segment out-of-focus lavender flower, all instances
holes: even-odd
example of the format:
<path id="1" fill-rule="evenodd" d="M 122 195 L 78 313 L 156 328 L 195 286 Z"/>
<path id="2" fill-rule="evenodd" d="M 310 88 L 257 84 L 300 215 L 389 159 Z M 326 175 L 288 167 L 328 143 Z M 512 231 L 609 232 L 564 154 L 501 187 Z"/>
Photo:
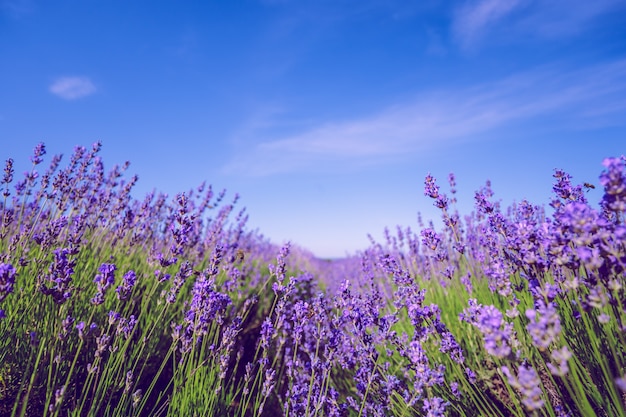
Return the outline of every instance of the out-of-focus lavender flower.
<path id="1" fill-rule="evenodd" d="M 617 386 L 622 392 L 626 393 L 626 375 L 615 379 L 615 382 Z"/>
<path id="2" fill-rule="evenodd" d="M 513 375 L 507 366 L 503 366 L 500 368 L 503 374 L 507 377 L 509 384 L 520 392 L 522 396 L 522 402 L 528 411 L 532 411 L 537 410 L 543 407 L 544 403 L 542 397 L 541 382 L 536 372 L 532 366 L 522 365 L 519 367 L 517 377 Z"/>
<path id="3" fill-rule="evenodd" d="M 59 236 L 62 231 L 68 224 L 67 217 L 61 215 L 60 217 L 49 222 L 41 233 L 37 233 L 33 234 L 33 240 L 37 243 L 41 245 L 41 248 L 44 252 L 50 248 L 56 243 Z"/>
<path id="4" fill-rule="evenodd" d="M 179 271 L 175 275 L 166 296 L 166 302 L 172 304 L 176 301 L 177 296 L 184 283 L 193 273 L 193 269 L 189 261 L 184 261 L 180 266 Z"/>
<path id="5" fill-rule="evenodd" d="M 31 345 L 36 346 L 39 344 L 39 339 L 36 331 L 32 331 L 29 333 L 30 339 L 30 341 Z"/>
<path id="6" fill-rule="evenodd" d="M 272 391 L 275 384 L 275 377 L 276 371 L 273 369 L 267 369 L 265 372 L 265 379 L 262 388 L 261 396 L 265 398 L 269 396 Z"/>
<path id="7" fill-rule="evenodd" d="M 125 382 L 124 394 L 129 394 L 132 389 L 134 381 L 134 377 L 133 372 L 134 371 L 130 370 L 126 373 Z"/>
<path id="8" fill-rule="evenodd" d="M 110 326 L 114 325 L 115 323 L 121 319 L 121 315 L 117 312 L 113 311 L 110 311 L 108 314 L 108 322 Z"/>
<path id="9" fill-rule="evenodd" d="M 165 258 L 163 254 L 159 252 L 156 256 L 156 259 L 162 267 L 167 267 L 174 264 L 178 261 L 178 257 Z"/>
<path id="10" fill-rule="evenodd" d="M 93 282 L 97 284 L 97 292 L 95 296 L 91 299 L 91 303 L 95 305 L 103 304 L 104 300 L 104 296 L 107 289 L 114 284 L 115 278 L 114 273 L 117 268 L 115 264 L 103 263 L 99 268 L 100 273 L 96 275 Z"/>
<path id="11" fill-rule="evenodd" d="M 494 205 L 489 201 L 488 201 L 487 197 L 484 193 L 480 192 L 476 192 L 475 195 L 476 206 L 479 212 L 485 214 L 487 214 L 492 213 L 495 209 Z"/>
<path id="12" fill-rule="evenodd" d="M 452 394 L 458 399 L 460 399 L 462 394 L 460 389 L 459 386 L 458 382 L 455 381 L 450 383 L 450 389 Z"/>
<path id="13" fill-rule="evenodd" d="M 551 373 L 554 375 L 563 377 L 569 372 L 568 361 L 572 356 L 572 355 L 567 346 L 563 346 L 561 349 L 555 350 L 551 352 L 551 357 L 554 363 L 548 363 L 547 366 Z"/>
<path id="14" fill-rule="evenodd" d="M 460 280 L 466 289 L 467 293 L 471 295 L 473 291 L 473 285 L 471 281 L 471 272 L 467 272 L 467 273 L 460 277 Z"/>
<path id="15" fill-rule="evenodd" d="M 475 384 L 477 379 L 477 375 L 475 373 L 471 368 L 467 367 L 465 369 L 465 373 L 468 379 L 468 380 L 471 384 Z"/>
<path id="16" fill-rule="evenodd" d="M 290 252 L 291 243 L 286 243 L 281 249 L 277 258 L 277 263 L 276 268 L 274 272 L 276 277 L 279 282 L 281 282 L 285 279 L 286 267 L 286 259 Z"/>
<path id="17" fill-rule="evenodd" d="M 159 283 L 162 283 L 170 280 L 171 276 L 171 274 L 167 273 L 162 272 L 164 271 L 159 270 L 155 270 L 154 273 L 155 277 Z"/>
<path id="18" fill-rule="evenodd" d="M 590 289 L 589 293 L 588 293 L 586 301 L 589 306 L 598 309 L 602 309 L 608 304 L 609 300 L 608 296 L 605 289 L 600 285 L 596 285 Z"/>
<path id="19" fill-rule="evenodd" d="M 78 335 L 80 339 L 83 339 L 85 335 L 85 329 L 86 325 L 84 321 L 80 321 L 76 326 L 77 332 L 78 330 Z"/>
<path id="20" fill-rule="evenodd" d="M 455 174 L 451 172 L 450 172 L 448 176 L 448 180 L 450 187 L 450 193 L 452 194 L 456 194 L 456 181 Z"/>
<path id="21" fill-rule="evenodd" d="M 171 335 L 173 342 L 175 342 L 179 341 L 181 337 L 182 325 L 177 324 L 172 322 L 170 326 L 172 330 Z"/>
<path id="22" fill-rule="evenodd" d="M 48 269 L 49 274 L 44 278 L 48 281 L 54 283 L 54 287 L 50 288 L 46 286 L 42 283 L 40 287 L 41 292 L 46 295 L 50 295 L 56 303 L 61 304 L 65 303 L 70 298 L 72 294 L 71 288 L 72 276 L 74 273 L 74 267 L 76 263 L 75 259 L 70 258 L 70 249 L 64 248 L 62 249 L 54 249 L 54 259 Z"/>
<path id="23" fill-rule="evenodd" d="M 9 294 L 13 292 L 14 283 L 15 283 L 16 270 L 11 264 L 7 264 L 0 262 L 0 302 L 2 302 Z"/>
<path id="24" fill-rule="evenodd" d="M 97 347 L 96 348 L 95 357 L 97 358 L 101 358 L 104 354 L 104 353 L 109 346 L 110 339 L 111 339 L 109 335 L 105 334 L 102 334 L 96 338 Z"/>
<path id="25" fill-rule="evenodd" d="M 489 287 L 491 291 L 497 291 L 501 296 L 507 297 L 511 295 L 512 291 L 510 278 L 511 272 L 507 264 L 501 258 L 496 258 L 491 261 L 485 269 L 485 273 L 489 279 Z"/>
<path id="26" fill-rule="evenodd" d="M 136 282 L 136 275 L 133 270 L 129 270 L 123 277 L 122 285 L 118 286 L 116 289 L 117 296 L 119 300 L 127 300 L 131 293 L 134 286 Z"/>
<path id="27" fill-rule="evenodd" d="M 49 412 L 53 412 L 58 409 L 62 402 L 65 394 L 66 387 L 64 384 L 63 386 L 55 391 L 55 396 L 54 403 L 49 404 Z"/>
<path id="28" fill-rule="evenodd" d="M 503 319 L 503 315 L 494 305 L 483 306 L 476 303 L 476 300 L 469 300 L 470 307 L 464 310 L 459 316 L 461 320 L 469 322 L 479 328 L 483 335 L 484 345 L 488 353 L 497 357 L 504 358 L 511 354 L 511 347 L 513 340 L 513 327 L 511 323 L 506 323 Z"/>
<path id="29" fill-rule="evenodd" d="M 231 302 L 230 297 L 226 294 L 216 291 L 213 279 L 212 279 L 203 274 L 198 277 L 195 283 L 192 292 L 192 300 L 185 314 L 184 322 L 185 328 L 181 337 L 183 345 L 183 353 L 192 347 L 192 340 L 195 339 L 196 343 L 200 343 L 203 336 L 207 334 L 214 320 L 220 325 L 223 321 L 223 317 L 227 307 Z"/>
<path id="30" fill-rule="evenodd" d="M 236 343 L 236 337 L 241 330 L 242 318 L 238 315 L 228 327 L 224 330 L 221 345 L 222 352 L 220 356 L 220 361 L 218 378 L 222 380 L 226 377 L 226 373 L 232 353 Z"/>
<path id="31" fill-rule="evenodd" d="M 557 341 L 561 331 L 560 317 L 556 310 L 554 303 L 547 303 L 543 300 L 537 300 L 535 309 L 528 309 L 525 314 L 530 321 L 526 327 L 533 340 L 533 344 L 541 350 L 545 350 L 553 343 Z"/>
<path id="32" fill-rule="evenodd" d="M 272 322 L 267 316 L 262 323 L 260 337 L 261 335 L 260 344 L 263 349 L 268 349 L 272 338 L 275 332 Z"/>
<path id="33" fill-rule="evenodd" d="M 575 253 L 583 265 L 587 268 L 592 270 L 600 268 L 603 264 L 604 260 L 601 256 L 599 248 L 595 247 L 591 248 L 587 246 L 580 246 L 575 249 Z"/>
<path id="34" fill-rule="evenodd" d="M 174 214 L 175 223 L 170 226 L 175 243 L 170 248 L 171 253 L 174 255 L 178 255 L 182 254 L 184 250 L 191 243 L 196 216 L 190 212 L 189 205 L 189 198 L 186 194 L 182 193 L 176 196 L 176 201 L 178 205 L 178 209 Z"/>
<path id="35" fill-rule="evenodd" d="M 62 322 L 62 327 L 60 332 L 57 337 L 61 340 L 65 340 L 69 334 L 69 333 L 74 322 L 74 320 L 69 314 Z"/>
<path id="36" fill-rule="evenodd" d="M 430 174 L 428 174 L 425 179 L 425 192 L 424 194 L 429 197 L 435 199 L 439 197 L 439 186 L 436 185 L 436 181 L 434 177 Z"/>
<path id="37" fill-rule="evenodd" d="M 611 318 L 608 314 L 604 313 L 600 313 L 597 318 L 600 323 L 602 324 L 606 324 L 610 322 Z"/>
<path id="38" fill-rule="evenodd" d="M 424 400 L 423 410 L 426 414 L 425 413 L 425 417 L 441 417 L 445 416 L 445 410 L 449 403 L 438 397 L 434 397 L 432 398 Z"/>
<path id="39" fill-rule="evenodd" d="M 42 156 L 46 154 L 45 144 L 42 142 L 36 145 L 33 152 L 33 156 L 31 157 L 31 161 L 33 165 L 37 165 L 44 161 L 43 160 Z"/>
<path id="40" fill-rule="evenodd" d="M 567 201 L 574 201 L 587 204 L 581 185 L 573 186 L 571 183 L 571 175 L 561 170 L 556 169 L 553 176 L 557 181 L 553 188 L 554 193 L 561 199 Z M 557 200 L 553 200 L 551 204 L 554 208 L 558 208 L 563 204 Z"/>
<path id="41" fill-rule="evenodd" d="M 441 242 L 441 239 L 437 233 L 431 228 L 428 228 L 421 231 L 422 242 L 425 246 L 434 251 L 436 250 Z"/>
<path id="42" fill-rule="evenodd" d="M 603 197 L 603 204 L 610 210 L 617 213 L 622 213 L 626 212 L 626 157 L 623 156 L 619 158 L 607 158 L 602 162 L 606 169 L 600 176 L 600 183 L 603 185 L 605 193 Z"/>
<path id="43" fill-rule="evenodd" d="M 434 205 L 442 210 L 446 210 L 448 206 L 448 199 L 446 195 L 439 193 L 439 186 L 436 185 L 436 181 L 434 177 L 430 174 L 428 174 L 425 179 L 425 190 L 424 194 L 429 197 L 436 200 L 435 201 Z"/>
<path id="44" fill-rule="evenodd" d="M 129 338 L 137 323 L 137 320 L 133 314 L 127 319 L 122 317 L 118 320 L 116 334 L 119 335 L 123 335 L 127 339 Z"/>
<path id="45" fill-rule="evenodd" d="M 453 334 L 449 331 L 444 331 L 441 335 L 440 351 L 444 353 L 448 353 L 453 361 L 460 364 L 464 363 L 464 357 L 462 349 L 456 340 Z"/>
<path id="46" fill-rule="evenodd" d="M 13 163 L 14 163 L 13 159 L 8 158 L 5 163 L 4 173 L 2 183 L 4 187 L 3 195 L 5 198 L 10 196 L 9 185 L 12 182 L 14 173 Z"/>
<path id="47" fill-rule="evenodd" d="M 141 389 L 139 389 L 132 393 L 132 407 L 135 408 L 136 408 L 140 401 L 141 401 L 143 392 Z"/>

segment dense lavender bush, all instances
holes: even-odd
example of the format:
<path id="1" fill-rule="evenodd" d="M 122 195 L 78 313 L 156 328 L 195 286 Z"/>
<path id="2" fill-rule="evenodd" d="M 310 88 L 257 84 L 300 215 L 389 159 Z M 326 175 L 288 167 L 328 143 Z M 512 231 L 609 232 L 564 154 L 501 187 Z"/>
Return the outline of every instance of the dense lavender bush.
<path id="1" fill-rule="evenodd" d="M 231 201 L 205 184 L 173 197 L 154 193 L 137 200 L 131 193 L 138 177 L 124 178 L 128 163 L 105 170 L 98 143 L 89 148 L 77 147 L 65 165 L 61 156 L 53 156 L 47 169 L 39 171 L 47 152 L 43 144 L 37 145 L 31 158 L 32 169 L 15 182 L 12 158 L 5 161 L 0 209 L 0 416 L 258 416 L 525 416 L 626 416 L 625 296 L 626 260 L 626 159 L 606 158 L 599 182 L 605 192 L 597 209 L 588 203 L 584 186 L 574 185 L 566 172 L 555 170 L 554 198 L 547 209 L 524 200 L 506 209 L 496 202 L 489 182 L 476 193 L 476 211 L 463 218 L 456 210 L 456 182 L 451 173 L 449 196 L 428 174 L 424 192 L 442 212 L 443 230 L 421 224 L 418 231 L 400 227 L 356 256 L 333 262 L 320 260 L 295 245 L 275 247 L 260 234 L 246 230 L 246 210 L 235 211 L 237 196 Z"/>

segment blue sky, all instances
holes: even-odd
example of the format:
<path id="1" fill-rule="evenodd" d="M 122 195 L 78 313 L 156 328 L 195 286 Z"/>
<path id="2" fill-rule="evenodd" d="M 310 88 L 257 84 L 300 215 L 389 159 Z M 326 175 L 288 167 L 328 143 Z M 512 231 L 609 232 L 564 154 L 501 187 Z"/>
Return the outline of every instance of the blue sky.
<path id="1" fill-rule="evenodd" d="M 577 182 L 597 183 L 603 157 L 626 154 L 626 0 L 484 0 L 450 1 L 428 0 L 285 0 L 168 2 L 0 0 L 0 158 L 13 157 L 24 171 L 33 147 L 42 140 L 50 153 L 71 154 L 74 146 L 102 140 L 105 165 L 131 161 L 130 173 L 140 177 L 135 193 L 138 198 L 154 188 L 172 195 L 206 182 L 233 195 L 238 192 L 250 216 L 249 225 L 275 242 L 292 241 L 323 257 L 338 257 L 367 247 L 367 233 L 379 239 L 385 226 L 417 226 L 417 213 L 430 220 L 440 216 L 423 193 L 423 178 L 431 172 L 446 190 L 449 171 L 457 175 L 461 213 L 472 210 L 473 194 L 488 179 L 504 204 L 525 198 L 540 205 L 549 202 L 554 168 L 566 169 Z M 589 195 L 594 204 L 601 196 L 597 190 Z"/>

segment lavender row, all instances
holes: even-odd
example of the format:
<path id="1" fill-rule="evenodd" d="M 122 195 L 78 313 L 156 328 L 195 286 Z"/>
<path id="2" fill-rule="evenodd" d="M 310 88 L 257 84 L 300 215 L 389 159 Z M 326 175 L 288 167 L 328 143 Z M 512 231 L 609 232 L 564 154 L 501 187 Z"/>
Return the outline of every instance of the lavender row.
<path id="1" fill-rule="evenodd" d="M 537 415 L 556 416 L 625 415 L 624 319 L 626 163 L 623 157 L 605 160 L 600 182 L 605 194 L 597 210 L 586 201 L 585 186 L 574 186 L 566 172 L 555 171 L 555 196 L 548 209 L 523 201 L 505 210 L 494 199 L 489 184 L 476 193 L 476 212 L 462 218 L 455 208 L 455 177 L 450 176 L 450 193 L 446 196 L 429 174 L 424 192 L 442 210 L 443 230 L 421 223 L 419 233 L 403 227 L 359 255 L 339 261 L 321 261 L 297 246 L 276 247 L 259 234 L 246 229 L 246 210 L 235 211 L 237 197 L 225 203 L 226 195 L 204 185 L 173 197 L 153 193 L 138 201 L 130 193 L 138 178 L 124 179 L 128 163 L 105 172 L 97 143 L 90 149 L 77 147 L 65 167 L 57 155 L 40 175 L 46 147 L 40 143 L 31 158 L 32 170 L 15 183 L 12 160 L 7 160 L 2 183 L 0 257 L 0 415 L 138 415 L 432 416 Z"/>

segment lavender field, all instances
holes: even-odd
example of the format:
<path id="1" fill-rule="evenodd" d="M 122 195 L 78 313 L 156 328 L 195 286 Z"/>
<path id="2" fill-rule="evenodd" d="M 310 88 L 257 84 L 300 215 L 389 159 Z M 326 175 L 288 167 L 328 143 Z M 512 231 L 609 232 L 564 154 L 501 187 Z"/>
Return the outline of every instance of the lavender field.
<path id="1" fill-rule="evenodd" d="M 444 227 L 439 231 L 430 223 L 387 231 L 385 240 L 352 257 L 333 261 L 321 260 L 294 244 L 280 247 L 246 227 L 247 211 L 237 208 L 237 196 L 202 185 L 172 197 L 156 193 L 137 200 L 130 195 L 137 178 L 123 175 L 129 163 L 106 170 L 97 145 L 76 148 L 70 157 L 48 156 L 44 144 L 37 145 L 31 158 L 33 169 L 22 178 L 14 174 L 13 159 L 6 159 L 0 201 L 0 416 L 612 416 L 626 416 L 626 157 L 605 158 L 597 183 L 577 185 L 565 171 L 554 172 L 552 200 L 540 205 L 524 201 L 502 208 L 488 183 L 476 192 L 474 213 L 457 213 L 454 175 L 447 179 L 445 188 L 428 174 L 423 197 L 440 208 Z M 600 204 L 592 204 L 585 198 L 590 187 L 604 190 Z"/>

